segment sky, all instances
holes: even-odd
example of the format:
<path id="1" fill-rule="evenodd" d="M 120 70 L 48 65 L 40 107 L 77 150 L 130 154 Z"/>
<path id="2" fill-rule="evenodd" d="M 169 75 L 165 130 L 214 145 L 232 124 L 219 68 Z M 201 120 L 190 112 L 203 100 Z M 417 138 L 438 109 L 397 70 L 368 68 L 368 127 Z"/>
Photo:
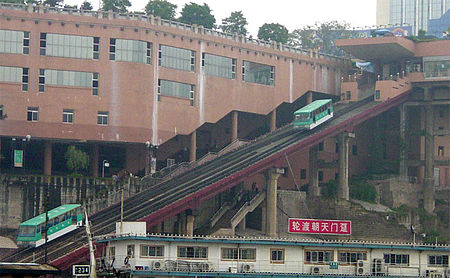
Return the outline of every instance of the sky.
<path id="1" fill-rule="evenodd" d="M 333 20 L 349 23 L 353 27 L 359 27 L 374 26 L 376 22 L 376 0 L 187 0 L 167 0 L 170 2 L 177 5 L 178 16 L 184 4 L 192 2 L 199 4 L 207 3 L 210 7 L 216 19 L 216 24 L 221 24 L 222 20 L 230 15 L 234 11 L 242 11 L 249 24 L 247 29 L 250 35 L 256 37 L 259 27 L 265 23 L 278 23 L 286 26 L 290 32 L 308 25 L 312 25 L 317 22 L 327 22 Z M 129 0 L 133 4 L 129 11 L 143 11 L 149 0 Z M 84 0 L 65 0 L 64 4 L 75 5 L 80 5 Z M 101 0 L 89 0 L 96 11 Z"/>

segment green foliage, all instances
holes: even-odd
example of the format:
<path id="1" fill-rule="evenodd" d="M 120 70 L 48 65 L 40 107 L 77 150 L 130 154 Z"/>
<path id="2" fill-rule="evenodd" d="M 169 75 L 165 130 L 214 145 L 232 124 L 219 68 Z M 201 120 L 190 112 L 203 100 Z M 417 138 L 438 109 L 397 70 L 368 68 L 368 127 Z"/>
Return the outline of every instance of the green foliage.
<path id="1" fill-rule="evenodd" d="M 222 25 L 219 27 L 221 28 L 223 32 L 235 33 L 241 35 L 247 35 L 247 31 L 246 27 L 248 23 L 246 19 L 243 15 L 242 11 L 234 11 L 236 12 L 232 12 L 230 16 L 222 20 Z"/>
<path id="2" fill-rule="evenodd" d="M 77 5 L 70 5 L 66 4 L 65 6 L 64 4 L 64 9 L 78 9 Z"/>
<path id="3" fill-rule="evenodd" d="M 288 42 L 289 38 L 289 33 L 288 29 L 284 26 L 280 24 L 276 23 L 265 23 L 259 28 L 258 35 L 258 39 L 268 41 L 272 41 L 279 42 L 284 44 Z"/>
<path id="4" fill-rule="evenodd" d="M 178 21 L 188 24 L 192 24 L 201 25 L 206 28 L 213 29 L 216 21 L 215 17 L 211 14 L 211 10 L 209 6 L 205 3 L 203 5 L 199 5 L 192 2 L 188 4 L 185 4 L 181 12 L 181 16 Z"/>
<path id="5" fill-rule="evenodd" d="M 290 39 L 289 43 L 294 46 L 306 49 L 311 49 L 322 53 L 339 56 L 343 56 L 347 54 L 333 44 L 336 39 L 343 39 L 355 37 L 359 35 L 358 33 L 349 30 L 350 25 L 346 23 L 341 23 L 335 20 L 330 22 L 316 23 L 312 26 L 307 26 L 301 29 L 294 30 L 290 35 Z"/>
<path id="6" fill-rule="evenodd" d="M 91 3 L 87 1 L 85 1 L 81 4 L 80 9 L 83 10 L 93 10 L 93 7 Z"/>
<path id="7" fill-rule="evenodd" d="M 44 0 L 43 3 L 44 5 L 48 5 L 52 7 L 61 7 L 63 4 L 64 0 Z"/>
<path id="8" fill-rule="evenodd" d="M 326 183 L 321 192 L 321 193 L 323 197 L 332 199 L 337 197 L 338 183 L 336 180 L 330 180 L 330 181 Z"/>
<path id="9" fill-rule="evenodd" d="M 418 36 L 417 36 L 419 40 L 423 40 L 425 39 L 426 31 L 422 29 L 421 29 L 419 30 L 418 31 Z"/>
<path id="10" fill-rule="evenodd" d="M 1 2 L 7 3 L 18 4 L 25 4 L 24 0 L 2 0 Z"/>
<path id="11" fill-rule="evenodd" d="M 80 171 L 85 170 L 88 168 L 89 164 L 89 158 L 87 154 L 81 150 L 78 149 L 74 146 L 69 146 L 64 156 L 66 160 L 66 165 L 69 170 L 76 174 Z"/>
<path id="12" fill-rule="evenodd" d="M 362 179 L 352 179 L 349 183 L 349 190 L 350 196 L 351 198 L 360 200 L 372 203 L 375 203 L 377 195 L 376 191 L 375 186 L 367 182 L 366 180 Z"/>
<path id="13" fill-rule="evenodd" d="M 150 0 L 147 4 L 145 8 L 146 13 L 161 17 L 163 19 L 169 20 L 173 20 L 175 17 L 177 5 L 171 3 L 165 0 Z"/>
<path id="14" fill-rule="evenodd" d="M 128 12 L 127 8 L 131 6 L 131 4 L 129 0 L 103 0 L 102 10 L 106 11 L 110 11 L 122 13 L 126 13 Z"/>

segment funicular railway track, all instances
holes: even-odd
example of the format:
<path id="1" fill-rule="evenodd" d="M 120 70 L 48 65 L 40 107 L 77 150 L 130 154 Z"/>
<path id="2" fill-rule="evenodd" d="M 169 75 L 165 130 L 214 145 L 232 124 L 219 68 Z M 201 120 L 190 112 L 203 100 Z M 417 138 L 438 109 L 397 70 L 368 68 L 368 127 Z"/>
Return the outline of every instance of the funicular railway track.
<path id="1" fill-rule="evenodd" d="M 162 183 L 155 185 L 140 193 L 124 201 L 124 221 L 135 221 L 143 218 L 169 205 L 219 181 L 268 157 L 296 143 L 345 120 L 346 114 L 359 109 L 363 111 L 375 105 L 368 100 L 347 106 L 335 108 L 334 118 L 311 131 L 294 130 L 290 124 L 283 127 L 271 133 L 262 136 L 253 142 L 240 148 L 208 162 Z M 79 230 L 48 243 L 48 262 L 53 261 L 86 245 L 87 239 L 84 229 Z M 113 233 L 116 222 L 120 220 L 120 204 L 116 204 L 93 215 L 89 219 L 92 224 L 91 230 L 94 235 Z M 22 249 L 3 259 L 4 261 L 19 262 L 44 262 L 45 246 L 37 248 Z"/>

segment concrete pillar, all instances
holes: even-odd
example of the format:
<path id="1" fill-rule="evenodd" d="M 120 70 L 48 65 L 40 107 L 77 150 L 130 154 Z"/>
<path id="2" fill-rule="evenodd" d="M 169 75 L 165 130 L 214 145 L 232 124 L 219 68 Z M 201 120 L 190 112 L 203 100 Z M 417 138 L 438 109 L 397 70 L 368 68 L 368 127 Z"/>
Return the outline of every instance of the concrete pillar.
<path id="1" fill-rule="evenodd" d="M 403 104 L 399 106 L 400 120 L 399 126 L 400 130 L 400 160 L 399 171 L 399 175 L 402 179 L 406 179 L 408 177 L 407 168 L 407 146 L 405 133 L 406 129 L 406 113 L 407 107 Z"/>
<path id="2" fill-rule="evenodd" d="M 277 218 L 277 181 L 280 175 L 284 173 L 284 169 L 272 168 L 265 172 L 266 180 L 266 218 L 267 216 L 266 223 L 266 235 L 272 237 L 277 237 L 277 225 L 278 227 Z"/>
<path id="3" fill-rule="evenodd" d="M 196 160 L 196 131 L 194 131 L 191 133 L 190 142 L 190 152 L 189 161 L 192 162 Z"/>
<path id="4" fill-rule="evenodd" d="M 244 217 L 238 225 L 238 230 L 243 232 L 244 230 L 245 232 L 246 226 L 246 218 L 244 215 Z"/>
<path id="5" fill-rule="evenodd" d="M 98 177 L 98 169 L 99 151 L 99 146 L 98 144 L 94 144 L 92 145 L 91 146 L 90 157 L 90 161 L 91 175 L 94 177 Z"/>
<path id="6" fill-rule="evenodd" d="M 267 218 L 267 208 L 266 201 L 263 201 L 261 205 L 261 232 L 264 234 L 266 234 Z"/>
<path id="7" fill-rule="evenodd" d="M 348 172 L 349 169 L 348 164 L 348 152 L 349 148 L 348 143 L 350 137 L 354 137 L 354 134 L 348 133 L 342 133 L 338 135 L 339 153 L 339 160 L 338 162 L 339 166 L 338 189 L 338 198 L 346 200 L 349 200 Z"/>
<path id="8" fill-rule="evenodd" d="M 49 176 L 51 175 L 52 169 L 52 143 L 47 141 L 46 140 L 44 147 L 44 175 Z"/>
<path id="9" fill-rule="evenodd" d="M 311 92 L 310 91 L 307 95 L 307 102 L 306 100 L 307 104 L 314 102 L 313 101 L 313 93 Z"/>
<path id="10" fill-rule="evenodd" d="M 277 129 L 276 125 L 276 108 L 269 114 L 270 120 L 270 132 L 271 132 Z"/>
<path id="11" fill-rule="evenodd" d="M 231 142 L 232 142 L 238 138 L 238 111 L 232 111 L 231 114 Z"/>
<path id="12" fill-rule="evenodd" d="M 309 150 L 309 185 L 308 192 L 310 196 L 320 196 L 320 192 L 318 178 L 318 145 L 314 145 L 316 146 L 312 146 Z"/>
<path id="13" fill-rule="evenodd" d="M 425 164 L 424 187 L 424 210 L 429 213 L 433 213 L 435 207 L 434 192 L 435 194 L 434 185 L 434 138 L 433 129 L 434 123 L 433 106 L 430 104 L 426 104 L 424 108 L 425 110 Z"/>
<path id="14" fill-rule="evenodd" d="M 189 236 L 193 236 L 194 234 L 194 226 L 195 216 L 193 215 L 187 215 L 186 218 L 186 234 Z"/>

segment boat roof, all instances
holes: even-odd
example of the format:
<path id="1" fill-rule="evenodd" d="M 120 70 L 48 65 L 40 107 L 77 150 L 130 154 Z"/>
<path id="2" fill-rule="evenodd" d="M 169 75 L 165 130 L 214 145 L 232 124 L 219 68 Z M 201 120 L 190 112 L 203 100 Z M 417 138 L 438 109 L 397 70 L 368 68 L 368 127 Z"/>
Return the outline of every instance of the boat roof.
<path id="1" fill-rule="evenodd" d="M 321 106 L 328 103 L 332 101 L 331 99 L 323 99 L 321 100 L 317 100 L 303 107 L 295 112 L 294 114 L 301 113 L 307 113 L 311 112 L 315 110 Z"/>
<path id="2" fill-rule="evenodd" d="M 51 219 L 65 213 L 81 206 L 80 204 L 65 204 L 48 211 L 48 218 Z M 38 225 L 45 222 L 45 213 L 43 213 L 20 224 L 20 226 L 33 226 Z"/>

